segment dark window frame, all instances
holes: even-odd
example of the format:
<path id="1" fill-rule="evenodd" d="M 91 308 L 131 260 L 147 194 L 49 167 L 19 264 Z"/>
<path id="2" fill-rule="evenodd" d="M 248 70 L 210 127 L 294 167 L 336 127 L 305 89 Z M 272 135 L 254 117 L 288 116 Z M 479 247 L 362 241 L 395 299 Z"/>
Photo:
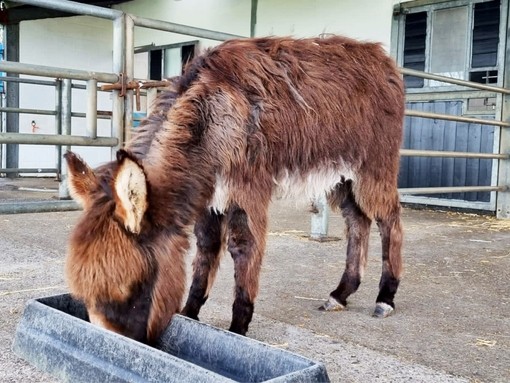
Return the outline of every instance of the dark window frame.
<path id="1" fill-rule="evenodd" d="M 468 80 L 472 78 L 471 73 L 487 71 L 490 75 L 494 75 L 494 70 L 498 71 L 498 77 L 496 82 L 491 81 L 491 85 L 502 86 L 502 76 L 504 68 L 504 42 L 506 38 L 506 17 L 508 10 L 508 2 L 504 0 L 500 0 L 499 41 L 497 55 L 497 62 L 496 66 L 488 67 L 472 67 L 472 61 L 474 14 L 475 5 L 488 2 L 485 0 L 455 0 L 451 1 L 429 0 L 416 0 L 397 4 L 394 9 L 394 15 L 392 29 L 392 33 L 391 50 L 392 56 L 396 58 L 399 65 L 403 67 L 411 67 L 404 62 L 404 49 L 406 25 L 405 21 L 406 15 L 413 15 L 423 12 L 427 12 L 426 29 L 425 55 L 424 72 L 431 72 L 431 58 L 430 53 L 431 35 L 433 30 L 431 13 L 437 10 L 446 9 L 464 6 L 468 7 L 468 31 L 466 42 L 468 47 L 465 67 L 463 73 L 463 79 Z M 430 86 L 432 80 L 419 80 L 415 77 L 405 81 L 415 86 L 423 83 L 423 87 L 407 87 L 407 93 L 424 93 L 461 90 L 466 89 L 460 86 L 444 83 L 437 86 Z M 423 70 L 418 68 L 414 69 Z"/>
<path id="2" fill-rule="evenodd" d="M 183 69 L 189 58 L 193 58 L 197 51 L 199 40 L 191 40 L 193 41 L 188 41 L 163 45 L 157 45 L 153 44 L 136 47 L 134 50 L 134 54 L 148 52 L 148 68 L 147 79 L 154 80 L 161 80 L 163 76 L 164 66 L 164 51 L 167 49 L 181 48 L 181 62 Z"/>

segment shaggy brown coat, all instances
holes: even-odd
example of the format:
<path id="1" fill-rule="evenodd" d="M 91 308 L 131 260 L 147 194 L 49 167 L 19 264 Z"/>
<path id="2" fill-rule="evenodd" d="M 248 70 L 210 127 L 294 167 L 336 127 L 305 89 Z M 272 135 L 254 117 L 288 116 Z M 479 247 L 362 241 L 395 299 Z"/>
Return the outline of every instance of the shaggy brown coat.
<path id="1" fill-rule="evenodd" d="M 222 251 L 226 246 L 234 259 L 236 287 L 231 330 L 243 334 L 247 331 L 257 293 L 260 268 L 265 248 L 268 206 L 273 194 L 307 194 L 311 197 L 326 192 L 333 207 L 341 207 L 347 223 L 348 249 L 346 269 L 340 283 L 322 308 L 337 311 L 345 306 L 347 297 L 357 289 L 366 260 L 370 223 L 375 219 L 380 227 L 383 249 L 383 270 L 375 315 L 386 316 L 394 309 L 393 299 L 400 279 L 402 234 L 397 183 L 404 105 L 403 85 L 398 70 L 379 45 L 335 36 L 322 39 L 263 38 L 228 41 L 195 58 L 179 81 L 176 93 L 163 93 L 155 110 L 117 159 L 94 172 L 74 154 L 68 154 L 70 188 L 73 196 L 84 204 L 84 214 L 72 235 L 67 266 L 68 280 L 72 293 L 86 303 L 92 321 L 143 341 L 154 341 L 179 307 L 185 284 L 183 260 L 189 242 L 187 228 L 194 223 L 198 250 L 194 265 L 193 283 L 183 313 L 196 318 L 212 284 Z"/>

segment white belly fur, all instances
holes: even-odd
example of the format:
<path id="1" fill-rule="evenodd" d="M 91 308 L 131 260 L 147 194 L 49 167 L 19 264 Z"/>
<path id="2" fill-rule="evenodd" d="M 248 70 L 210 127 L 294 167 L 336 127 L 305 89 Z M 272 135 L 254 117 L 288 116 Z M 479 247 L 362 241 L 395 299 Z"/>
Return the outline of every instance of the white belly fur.
<path id="1" fill-rule="evenodd" d="M 331 167 L 313 171 L 304 175 L 297 172 L 290 173 L 287 169 L 280 177 L 273 179 L 274 184 L 273 195 L 276 199 L 287 198 L 292 198 L 303 202 L 307 202 L 332 190 L 335 186 L 343 181 L 354 180 L 354 173 L 349 167 L 335 168 Z M 216 179 L 215 191 L 209 205 L 209 207 L 219 213 L 224 213 L 232 200 L 229 186 L 225 179 L 217 174 Z"/>

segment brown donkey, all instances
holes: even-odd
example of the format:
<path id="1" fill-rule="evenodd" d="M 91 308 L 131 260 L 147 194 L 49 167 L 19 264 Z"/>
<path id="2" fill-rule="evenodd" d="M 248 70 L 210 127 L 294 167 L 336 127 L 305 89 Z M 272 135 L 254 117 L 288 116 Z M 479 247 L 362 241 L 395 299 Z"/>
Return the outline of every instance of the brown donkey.
<path id="1" fill-rule="evenodd" d="M 357 290 L 366 264 L 370 226 L 374 219 L 378 224 L 382 240 L 382 275 L 374 315 L 383 318 L 392 312 L 400 278 L 402 233 L 397 185 L 404 105 L 403 85 L 398 70 L 378 44 L 357 42 L 346 38 L 334 36 L 322 39 L 263 38 L 228 41 L 207 51 L 189 64 L 175 91 L 162 92 L 153 114 L 146 119 L 132 141 L 118 153 L 116 160 L 93 171 L 73 153 L 67 153 L 71 194 L 83 205 L 84 212 L 72 235 L 67 263 L 67 274 L 71 292 L 86 303 L 91 321 L 142 341 L 153 342 L 180 306 L 185 286 L 184 257 L 189 244 L 188 228 L 194 224 L 197 246 L 191 289 L 183 313 L 195 319 L 208 297 L 223 251 L 227 248 L 234 261 L 236 286 L 230 330 L 245 335 L 252 317 L 266 241 L 268 206 L 274 194 L 317 196 L 325 192 L 332 207 L 341 209 L 346 220 L 348 241 L 346 267 L 339 284 L 322 308 L 329 311 L 344 309 L 349 296 Z"/>

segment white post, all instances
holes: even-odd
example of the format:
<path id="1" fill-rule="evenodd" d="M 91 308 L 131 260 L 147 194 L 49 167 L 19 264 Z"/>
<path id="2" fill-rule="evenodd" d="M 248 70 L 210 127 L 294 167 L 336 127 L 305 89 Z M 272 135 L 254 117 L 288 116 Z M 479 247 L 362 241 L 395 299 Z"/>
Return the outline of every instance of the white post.
<path id="1" fill-rule="evenodd" d="M 311 221 L 311 231 L 310 238 L 316 240 L 320 240 L 326 238 L 328 235 L 329 213 L 329 208 L 326 197 L 323 193 L 321 196 L 316 198 L 313 202 L 314 213 L 312 214 Z"/>

